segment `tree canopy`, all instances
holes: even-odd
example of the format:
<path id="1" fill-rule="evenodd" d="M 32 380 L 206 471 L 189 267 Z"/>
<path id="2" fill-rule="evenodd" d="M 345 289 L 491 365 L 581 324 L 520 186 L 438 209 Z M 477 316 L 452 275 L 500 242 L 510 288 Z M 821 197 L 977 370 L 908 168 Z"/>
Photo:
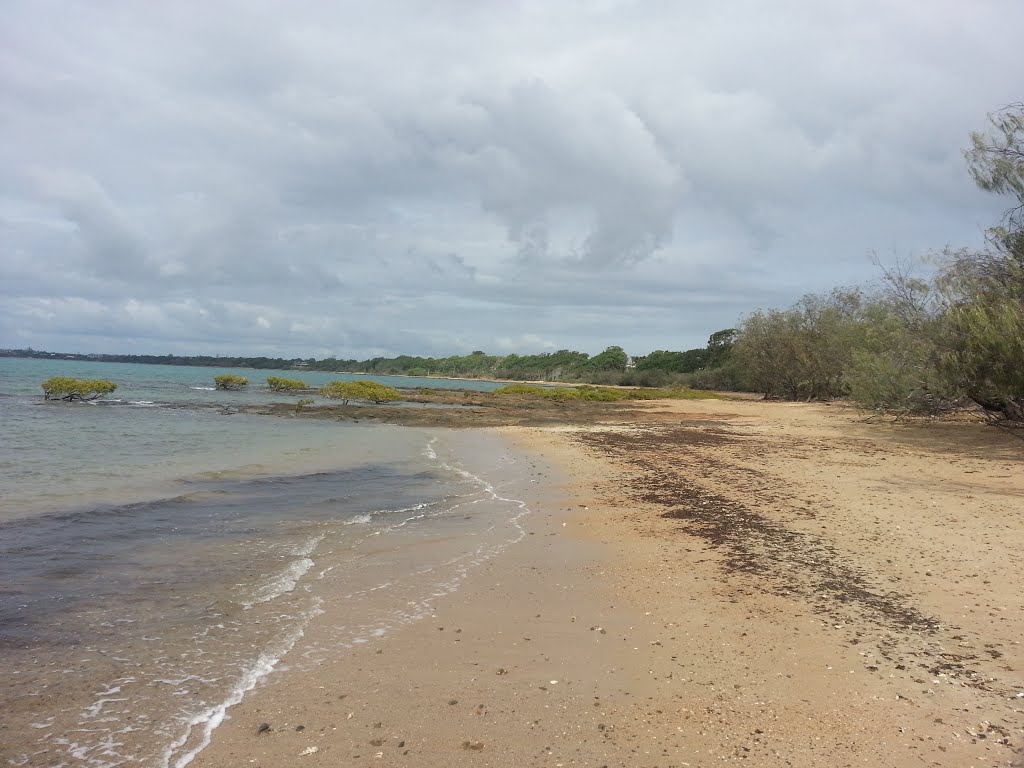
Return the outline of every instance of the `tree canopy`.
<path id="1" fill-rule="evenodd" d="M 244 377 L 235 375 L 220 375 L 214 377 L 215 387 L 221 390 L 229 390 L 236 391 L 248 386 L 248 379 Z"/>
<path id="2" fill-rule="evenodd" d="M 360 400 L 369 401 L 379 404 L 394 401 L 401 400 L 402 396 L 396 389 L 373 381 L 363 381 L 351 382 L 335 381 L 321 388 L 320 393 L 323 397 L 342 400 L 346 405 L 349 400 Z"/>
<path id="3" fill-rule="evenodd" d="M 305 382 L 295 379 L 289 379 L 281 377 L 272 376 L 266 378 L 267 384 L 270 389 L 275 392 L 294 392 L 301 391 L 307 388 Z"/>
<path id="4" fill-rule="evenodd" d="M 89 401 L 111 393 L 117 389 L 117 385 L 111 381 L 103 380 L 89 380 L 64 377 L 52 377 L 41 384 L 45 400 L 57 400 L 72 401 L 76 400 Z"/>

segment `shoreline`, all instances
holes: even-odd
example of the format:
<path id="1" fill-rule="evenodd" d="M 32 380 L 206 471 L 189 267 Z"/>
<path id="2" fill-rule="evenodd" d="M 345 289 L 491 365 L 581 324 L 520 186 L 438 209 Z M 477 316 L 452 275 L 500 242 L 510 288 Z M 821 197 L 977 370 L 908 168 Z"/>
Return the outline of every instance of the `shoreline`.
<path id="1" fill-rule="evenodd" d="M 1024 610 L 1016 586 L 1024 581 L 1019 554 L 1024 543 L 1024 449 L 1015 438 L 976 424 L 866 425 L 840 410 L 812 405 L 719 400 L 651 403 L 612 424 L 496 427 L 532 467 L 524 540 L 478 569 L 455 593 L 438 599 L 432 615 L 364 647 L 335 656 L 312 673 L 285 670 L 272 676 L 235 707 L 193 766 L 308 764 L 547 766 L 702 766 L 733 760 L 749 765 L 1010 766 L 1024 743 Z"/>

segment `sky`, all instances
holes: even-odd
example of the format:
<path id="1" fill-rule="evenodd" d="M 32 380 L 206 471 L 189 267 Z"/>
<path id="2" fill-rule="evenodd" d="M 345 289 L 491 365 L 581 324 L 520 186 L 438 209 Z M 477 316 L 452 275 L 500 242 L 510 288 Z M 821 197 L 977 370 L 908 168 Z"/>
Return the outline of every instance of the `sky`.
<path id="1" fill-rule="evenodd" d="M 787 307 L 804 294 L 876 279 L 877 260 L 915 259 L 945 247 L 977 247 L 1011 201 L 979 191 L 966 172 L 962 152 L 989 113 L 1024 98 L 1024 58 L 1018 51 L 1024 4 L 1016 0 L 541 1 L 459 0 L 348 2 L 7 0 L 0 26 L 0 347 L 79 352 L 364 358 L 402 354 L 537 353 L 567 348 L 594 353 L 615 344 L 634 354 L 696 347 L 758 308 Z"/>

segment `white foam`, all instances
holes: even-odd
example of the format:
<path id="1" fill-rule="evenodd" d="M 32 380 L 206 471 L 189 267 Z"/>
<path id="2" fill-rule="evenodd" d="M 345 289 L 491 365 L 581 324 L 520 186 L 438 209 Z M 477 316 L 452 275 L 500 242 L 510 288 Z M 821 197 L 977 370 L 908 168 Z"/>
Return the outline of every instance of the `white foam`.
<path id="1" fill-rule="evenodd" d="M 358 515 L 348 520 L 344 521 L 344 525 L 362 525 L 370 523 L 372 520 L 372 516 L 369 514 L 365 514 L 361 515 Z"/>
<path id="2" fill-rule="evenodd" d="M 189 388 L 193 390 L 204 391 L 215 391 L 216 387 L 196 386 L 190 386 Z"/>
<path id="3" fill-rule="evenodd" d="M 166 749 L 161 762 L 161 768 L 183 768 L 193 761 L 198 754 L 210 744 L 214 730 L 225 720 L 227 709 L 241 702 L 245 695 L 274 670 L 284 655 L 288 653 L 299 639 L 303 637 L 305 627 L 312 618 L 323 612 L 319 604 L 306 613 L 299 625 L 273 648 L 262 653 L 244 672 L 225 700 L 189 718 L 184 732 Z M 198 744 L 175 760 L 175 754 L 189 743 L 194 728 L 202 726 L 202 732 Z"/>
<path id="4" fill-rule="evenodd" d="M 293 591 L 298 581 L 315 564 L 311 558 L 303 558 L 293 562 L 270 582 L 264 585 L 258 589 L 251 600 L 242 603 L 244 608 L 249 609 L 258 604 L 268 602 L 286 593 Z"/>

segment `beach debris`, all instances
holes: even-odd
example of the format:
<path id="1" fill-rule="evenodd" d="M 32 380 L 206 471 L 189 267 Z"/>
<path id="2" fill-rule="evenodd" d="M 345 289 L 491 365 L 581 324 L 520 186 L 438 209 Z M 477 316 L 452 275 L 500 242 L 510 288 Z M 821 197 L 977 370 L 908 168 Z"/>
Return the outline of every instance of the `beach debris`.
<path id="1" fill-rule="evenodd" d="M 297 732 L 301 732 L 305 730 L 305 726 L 300 724 L 295 727 L 295 731 Z"/>
<path id="2" fill-rule="evenodd" d="M 474 742 L 467 740 L 462 743 L 462 748 L 466 750 L 478 751 L 483 749 L 484 743 L 478 741 Z"/>
<path id="3" fill-rule="evenodd" d="M 319 746 L 309 746 L 299 753 L 299 756 L 307 756 L 315 754 L 319 752 Z"/>
<path id="4" fill-rule="evenodd" d="M 448 702 L 449 706 L 453 706 L 458 704 L 458 700 L 456 699 L 450 699 Z"/>
<path id="5" fill-rule="evenodd" d="M 507 675 L 509 671 L 505 668 L 501 667 L 496 670 L 495 674 L 499 676 Z"/>
<path id="6" fill-rule="evenodd" d="M 385 739 L 379 738 L 378 739 L 374 739 L 369 742 L 370 746 L 378 747 L 383 746 Z"/>
<path id="7" fill-rule="evenodd" d="M 257 736 L 271 731 L 271 727 L 268 722 L 263 722 L 258 726 L 257 731 Z"/>

